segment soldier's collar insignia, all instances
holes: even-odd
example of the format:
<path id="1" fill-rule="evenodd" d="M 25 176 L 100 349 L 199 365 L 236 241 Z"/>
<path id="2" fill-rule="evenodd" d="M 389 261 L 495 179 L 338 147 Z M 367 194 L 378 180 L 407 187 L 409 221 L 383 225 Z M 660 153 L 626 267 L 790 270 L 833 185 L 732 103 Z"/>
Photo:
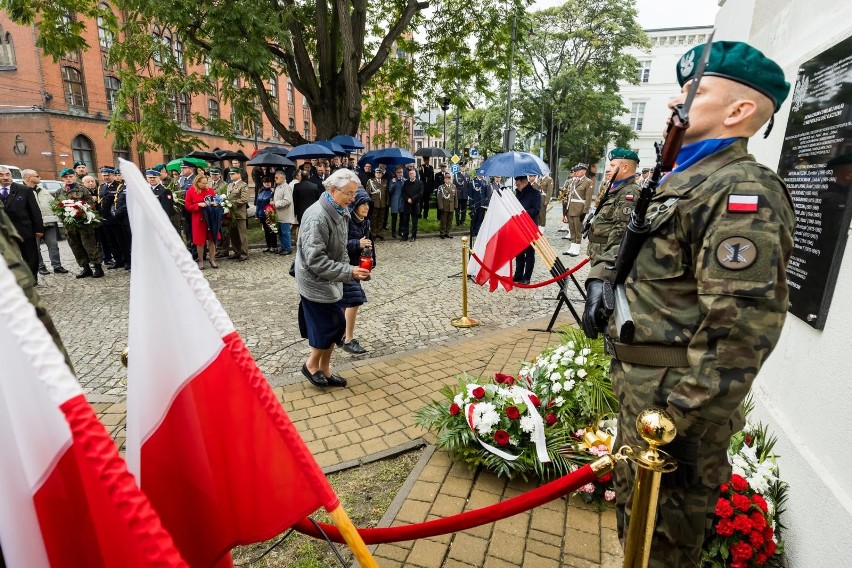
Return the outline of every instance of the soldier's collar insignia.
<path id="1" fill-rule="evenodd" d="M 752 265 L 758 257 L 758 251 L 754 242 L 747 238 L 739 236 L 733 236 L 722 241 L 718 246 L 716 250 L 716 258 L 721 266 L 730 270 L 742 270 Z"/>
<path id="2" fill-rule="evenodd" d="M 759 196 L 755 195 L 740 195 L 732 194 L 728 196 L 727 212 L 746 213 L 753 213 L 758 212 L 759 206 Z"/>

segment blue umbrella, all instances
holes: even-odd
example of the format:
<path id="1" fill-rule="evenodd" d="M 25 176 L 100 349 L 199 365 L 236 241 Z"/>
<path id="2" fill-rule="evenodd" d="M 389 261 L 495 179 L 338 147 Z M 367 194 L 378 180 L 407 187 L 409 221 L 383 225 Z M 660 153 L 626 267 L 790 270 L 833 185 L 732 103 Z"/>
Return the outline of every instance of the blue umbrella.
<path id="1" fill-rule="evenodd" d="M 202 214 L 207 224 L 209 233 L 215 240 L 218 239 L 222 229 L 222 225 L 224 214 L 223 208 L 218 206 L 209 206 L 201 209 Z"/>
<path id="2" fill-rule="evenodd" d="M 361 156 L 358 161 L 358 166 L 361 167 L 368 162 L 372 165 L 374 165 L 374 159 L 380 150 L 370 150 Z"/>
<path id="3" fill-rule="evenodd" d="M 539 176 L 549 174 L 551 169 L 538 157 L 530 153 L 524 152 L 511 151 L 497 154 L 487 159 L 482 165 L 479 170 L 482 175 L 490 176 L 509 177 L 515 177 L 527 175 L 535 175 Z"/>
<path id="4" fill-rule="evenodd" d="M 333 151 L 319 144 L 304 144 L 294 148 L 287 153 L 287 158 L 291 160 L 301 159 L 324 158 L 329 158 L 335 155 Z"/>
<path id="5" fill-rule="evenodd" d="M 324 140 L 320 141 L 317 141 L 316 144 L 323 146 L 327 148 L 333 152 L 338 155 L 344 155 L 349 153 L 349 151 L 345 149 L 339 144 L 335 142 L 328 140 Z"/>
<path id="6" fill-rule="evenodd" d="M 394 166 L 417 162 L 412 154 L 407 150 L 395 147 L 379 150 L 372 158 L 373 163 L 380 163 Z"/>
<path id="7" fill-rule="evenodd" d="M 330 140 L 336 143 L 342 147 L 347 150 L 359 149 L 363 149 L 364 145 L 356 138 L 352 136 L 346 135 L 337 135 Z"/>

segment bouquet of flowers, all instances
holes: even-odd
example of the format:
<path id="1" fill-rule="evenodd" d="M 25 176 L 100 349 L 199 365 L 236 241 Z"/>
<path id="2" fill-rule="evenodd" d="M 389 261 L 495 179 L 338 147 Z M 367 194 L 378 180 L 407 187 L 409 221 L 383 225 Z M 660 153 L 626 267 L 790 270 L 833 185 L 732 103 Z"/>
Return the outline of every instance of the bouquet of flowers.
<path id="1" fill-rule="evenodd" d="M 264 209 L 264 213 L 267 224 L 270 228 L 272 232 L 277 234 L 278 228 L 277 214 L 274 206 L 271 203 L 266 205 Z"/>
<path id="2" fill-rule="evenodd" d="M 223 227 L 228 226 L 232 218 L 232 214 L 234 207 L 232 203 L 226 195 L 216 195 L 214 198 L 216 203 L 223 208 L 223 218 L 222 223 Z"/>
<path id="3" fill-rule="evenodd" d="M 602 456 L 612 454 L 616 430 L 616 420 L 612 418 L 598 421 L 597 427 L 577 430 L 572 436 L 574 443 L 561 451 L 575 461 L 580 462 L 587 460 L 592 461 Z M 616 496 L 613 484 L 613 474 L 610 472 L 601 477 L 596 479 L 580 488 L 575 494 L 579 496 L 587 503 L 606 501 L 607 502 L 614 502 Z"/>
<path id="4" fill-rule="evenodd" d="M 598 425 L 600 419 L 617 408 L 606 369 L 608 364 L 600 343 L 592 343 L 574 329 L 565 332 L 564 344 L 547 349 L 537 361 L 524 365 L 517 377 L 498 373 L 492 378 L 474 378 L 464 375 L 458 379 L 458 384 L 441 388 L 443 399 L 436 401 L 417 412 L 416 420 L 419 425 L 437 432 L 437 446 L 453 453 L 457 458 L 473 467 L 482 465 L 498 475 L 526 477 L 532 473 L 543 479 L 563 475 L 594 459 L 596 453 L 581 448 L 582 440 L 571 438 L 576 431 L 589 425 Z"/>
<path id="5" fill-rule="evenodd" d="M 705 568 L 719 568 L 727 566 L 735 568 L 748 568 L 762 566 L 782 567 L 783 542 L 778 535 L 783 527 L 780 519 L 787 496 L 788 485 L 780 480 L 775 455 L 771 453 L 777 438 L 768 434 L 766 427 L 759 423 L 755 425 L 747 422 L 744 429 L 733 437 L 728 451 L 733 470 L 730 480 L 721 486 L 711 535 L 705 543 L 701 566 Z M 743 406 L 747 415 L 754 405 L 747 399 Z"/>
<path id="6" fill-rule="evenodd" d="M 102 219 L 98 213 L 89 206 L 85 201 L 69 200 L 57 200 L 52 203 L 52 208 L 61 223 L 67 227 L 88 227 L 95 228 L 101 223 Z"/>

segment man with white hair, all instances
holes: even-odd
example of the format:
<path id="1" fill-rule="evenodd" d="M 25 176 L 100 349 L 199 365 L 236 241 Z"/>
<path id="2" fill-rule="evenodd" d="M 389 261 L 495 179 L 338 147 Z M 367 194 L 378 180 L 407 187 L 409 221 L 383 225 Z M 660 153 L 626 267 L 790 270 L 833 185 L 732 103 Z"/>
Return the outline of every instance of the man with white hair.
<path id="1" fill-rule="evenodd" d="M 3 205 L 8 216 L 21 239 L 19 244 L 21 255 L 35 278 L 38 276 L 39 254 L 37 239 L 43 236 L 44 230 L 41 211 L 34 193 L 28 186 L 13 182 L 10 170 L 4 166 L 0 166 L 0 201 Z"/>
<path id="2" fill-rule="evenodd" d="M 61 264 L 58 242 L 59 229 L 58 224 L 58 218 L 52 208 L 53 196 L 39 185 L 40 179 L 39 173 L 32 169 L 24 169 L 21 174 L 25 185 L 33 190 L 40 209 L 44 226 L 44 233 L 40 240 L 46 244 L 50 260 L 54 273 L 63 274 L 69 272 Z M 39 264 L 38 268 L 39 274 L 46 275 L 50 273 L 46 267 L 39 247 L 38 254 Z"/>
<path id="3" fill-rule="evenodd" d="M 304 376 L 316 387 L 346 386 L 346 379 L 330 371 L 330 362 L 332 353 L 337 342 L 341 341 L 345 332 L 345 315 L 339 303 L 343 295 L 342 283 L 354 280 L 365 280 L 370 274 L 370 270 L 350 265 L 346 246 L 347 242 L 349 217 L 348 205 L 353 202 L 360 180 L 353 170 L 339 169 L 330 175 L 323 184 L 326 190 L 315 203 L 307 209 L 301 219 L 295 263 L 296 286 L 301 298 L 298 311 L 298 319 L 301 336 L 307 339 L 312 351 L 301 370 Z"/>

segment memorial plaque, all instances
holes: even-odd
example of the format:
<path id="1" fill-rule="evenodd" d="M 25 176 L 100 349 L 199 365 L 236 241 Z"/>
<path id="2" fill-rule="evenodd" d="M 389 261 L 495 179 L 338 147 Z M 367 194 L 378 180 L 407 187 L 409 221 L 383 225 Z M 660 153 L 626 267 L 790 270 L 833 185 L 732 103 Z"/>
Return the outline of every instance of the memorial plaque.
<path id="1" fill-rule="evenodd" d="M 852 210 L 850 191 L 852 184 L 852 36 L 801 65 L 792 96 L 792 106 L 786 130 L 778 171 L 787 184 L 793 198 L 797 222 L 794 248 L 787 272 L 790 294 L 790 312 L 818 330 L 824 328 L 846 244 Z"/>

